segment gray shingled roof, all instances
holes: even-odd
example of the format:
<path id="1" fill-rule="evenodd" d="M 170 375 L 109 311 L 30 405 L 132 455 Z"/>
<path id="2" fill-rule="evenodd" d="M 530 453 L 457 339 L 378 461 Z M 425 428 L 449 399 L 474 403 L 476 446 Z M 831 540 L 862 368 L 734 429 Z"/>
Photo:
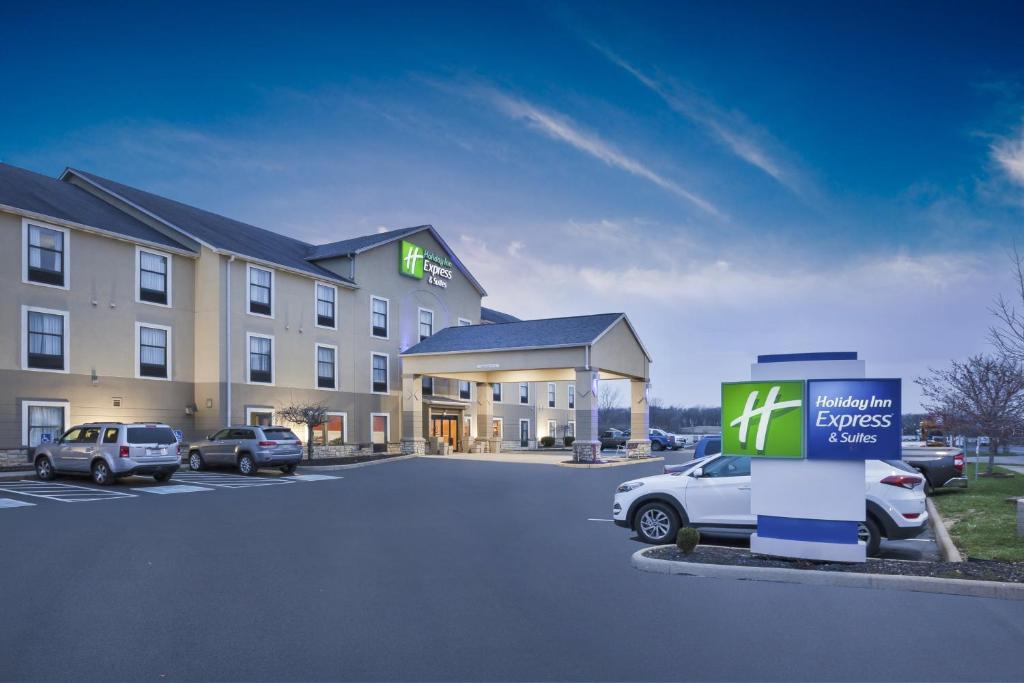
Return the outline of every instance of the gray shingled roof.
<path id="1" fill-rule="evenodd" d="M 447 327 L 408 349 L 401 355 L 466 352 L 486 350 L 501 350 L 527 348 L 582 346 L 592 343 L 603 333 L 625 314 L 619 313 L 603 314 L 465 326 Z"/>
<path id="2" fill-rule="evenodd" d="M 150 243 L 183 250 L 187 247 L 78 187 L 51 177 L 6 164 L 0 163 L 0 204 L 64 221 L 75 223 Z"/>
<path id="3" fill-rule="evenodd" d="M 506 313 L 501 312 L 487 307 L 481 307 L 481 320 L 490 323 L 521 322 L 521 319 Z"/>
<path id="4" fill-rule="evenodd" d="M 195 239 L 212 247 L 267 262 L 276 264 L 331 280 L 352 283 L 349 279 L 309 262 L 306 258 L 314 247 L 310 244 L 272 231 L 232 219 L 85 172 L 68 168 L 68 172 L 75 174 L 145 210 Z"/>
<path id="5" fill-rule="evenodd" d="M 307 257 L 307 260 L 318 260 L 352 255 L 381 244 L 428 228 L 431 226 L 424 225 L 387 231 L 315 246 Z"/>

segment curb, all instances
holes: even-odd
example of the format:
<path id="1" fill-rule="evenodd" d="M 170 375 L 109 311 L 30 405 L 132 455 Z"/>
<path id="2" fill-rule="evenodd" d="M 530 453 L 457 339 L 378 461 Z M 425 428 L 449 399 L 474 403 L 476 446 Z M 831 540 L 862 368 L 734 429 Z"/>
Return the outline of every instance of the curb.
<path id="1" fill-rule="evenodd" d="M 766 567 L 762 568 L 682 562 L 649 558 L 643 554 L 655 548 L 646 548 L 633 553 L 630 564 L 638 570 L 654 573 L 740 580 L 778 582 L 825 586 L 898 590 L 1010 600 L 1024 600 L 1024 584 L 990 581 L 874 574 L 863 574 Z"/>
<path id="2" fill-rule="evenodd" d="M 419 456 L 411 454 L 406 455 L 362 462 L 358 463 L 316 466 L 318 465 L 305 465 L 299 464 L 296 470 L 306 474 L 311 474 L 320 471 L 331 471 L 351 469 L 384 464 L 394 462 L 410 460 Z"/>
<path id="3" fill-rule="evenodd" d="M 0 479 L 8 479 L 31 478 L 35 478 L 35 473 L 34 469 L 29 469 L 25 470 L 0 470 Z"/>
<path id="4" fill-rule="evenodd" d="M 953 542 L 945 525 L 943 518 L 937 509 L 930 497 L 926 497 L 926 508 L 929 515 L 929 519 L 942 559 L 949 562 L 962 562 L 964 561 L 960 552 Z"/>
<path id="5" fill-rule="evenodd" d="M 665 457 L 651 457 L 611 462 L 591 464 L 593 463 L 582 463 L 562 462 L 556 463 L 560 467 L 571 468 L 590 469 L 618 467 L 634 465 L 645 463 L 658 462 L 663 462 Z"/>

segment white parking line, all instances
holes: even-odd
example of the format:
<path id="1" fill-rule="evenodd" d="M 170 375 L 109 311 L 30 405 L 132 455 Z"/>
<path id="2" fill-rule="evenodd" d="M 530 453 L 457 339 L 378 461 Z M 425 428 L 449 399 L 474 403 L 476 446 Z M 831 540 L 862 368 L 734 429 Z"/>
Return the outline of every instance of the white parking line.
<path id="1" fill-rule="evenodd" d="M 273 479 L 269 478 L 240 475 L 197 472 L 177 473 L 175 479 L 189 483 L 212 486 L 222 488 L 243 488 L 287 484 L 291 484 L 290 478 Z"/>
<path id="2" fill-rule="evenodd" d="M 0 509 L 10 508 L 14 508 L 26 506 L 33 506 L 36 504 L 32 503 L 8 498 L 0 498 Z"/>
<path id="3" fill-rule="evenodd" d="M 604 522 L 612 522 L 615 520 L 610 519 L 600 518 L 588 518 L 587 521 Z"/>
<path id="4" fill-rule="evenodd" d="M 321 481 L 339 479 L 344 477 L 336 476 L 317 474 L 300 474 L 290 476 L 289 479 L 293 480 L 313 482 L 314 481 Z"/>
<path id="5" fill-rule="evenodd" d="M 67 484 L 26 480 L 22 480 L 14 482 L 5 483 L 0 487 L 0 491 L 27 496 L 56 500 L 62 502 L 86 502 L 136 497 L 134 494 Z"/>
<path id="6" fill-rule="evenodd" d="M 206 491 L 211 491 L 215 489 L 189 485 L 164 485 L 166 486 L 142 487 L 132 488 L 132 490 L 162 495 Z"/>

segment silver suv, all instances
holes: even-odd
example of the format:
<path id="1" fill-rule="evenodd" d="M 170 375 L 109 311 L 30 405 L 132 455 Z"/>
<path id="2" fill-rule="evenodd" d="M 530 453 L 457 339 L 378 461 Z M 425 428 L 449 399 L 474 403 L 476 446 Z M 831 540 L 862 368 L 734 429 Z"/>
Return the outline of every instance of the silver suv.
<path id="1" fill-rule="evenodd" d="M 302 446 L 298 437 L 288 427 L 241 425 L 223 429 L 202 441 L 191 444 L 189 451 L 189 466 L 191 470 L 198 471 L 209 465 L 227 465 L 236 466 L 242 474 L 253 475 L 262 467 L 278 467 L 286 474 L 293 473 L 303 454 Z"/>
<path id="2" fill-rule="evenodd" d="M 131 475 L 152 475 L 157 482 L 167 481 L 180 466 L 180 445 L 172 428 L 165 424 L 98 422 L 74 426 L 63 434 L 55 443 L 39 445 L 34 452 L 34 463 L 37 477 L 45 481 L 52 480 L 58 473 L 88 474 L 97 485 L 110 485 L 119 477 Z"/>

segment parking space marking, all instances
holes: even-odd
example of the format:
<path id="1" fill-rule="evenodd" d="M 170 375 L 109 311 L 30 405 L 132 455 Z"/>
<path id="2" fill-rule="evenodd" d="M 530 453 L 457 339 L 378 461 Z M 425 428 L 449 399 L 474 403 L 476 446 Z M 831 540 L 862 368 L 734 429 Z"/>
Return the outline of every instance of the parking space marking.
<path id="1" fill-rule="evenodd" d="M 174 494 L 205 491 L 211 491 L 215 490 L 211 488 L 189 485 L 171 485 L 147 487 L 136 487 L 131 490 L 163 495 L 168 494 Z"/>
<path id="2" fill-rule="evenodd" d="M 14 508 L 26 506 L 34 506 L 34 503 L 7 498 L 0 498 L 0 509 L 10 508 Z"/>
<path id="3" fill-rule="evenodd" d="M 588 518 L 587 521 L 602 522 L 612 522 L 615 520 L 610 519 L 600 518 Z"/>
<path id="4" fill-rule="evenodd" d="M 64 502 L 86 502 L 137 497 L 133 494 L 117 491 L 98 489 L 75 485 L 25 480 L 0 484 L 0 491 L 26 496 L 42 498 Z"/>
<path id="5" fill-rule="evenodd" d="M 319 474 L 300 474 L 298 475 L 292 475 L 289 479 L 293 480 L 314 482 L 312 481 L 321 481 L 339 479 L 344 477 Z"/>
<path id="6" fill-rule="evenodd" d="M 291 484 L 292 482 L 285 478 L 275 479 L 242 475 L 195 472 L 177 473 L 174 478 L 192 484 L 206 485 L 221 488 L 243 488 L 274 485 Z"/>

